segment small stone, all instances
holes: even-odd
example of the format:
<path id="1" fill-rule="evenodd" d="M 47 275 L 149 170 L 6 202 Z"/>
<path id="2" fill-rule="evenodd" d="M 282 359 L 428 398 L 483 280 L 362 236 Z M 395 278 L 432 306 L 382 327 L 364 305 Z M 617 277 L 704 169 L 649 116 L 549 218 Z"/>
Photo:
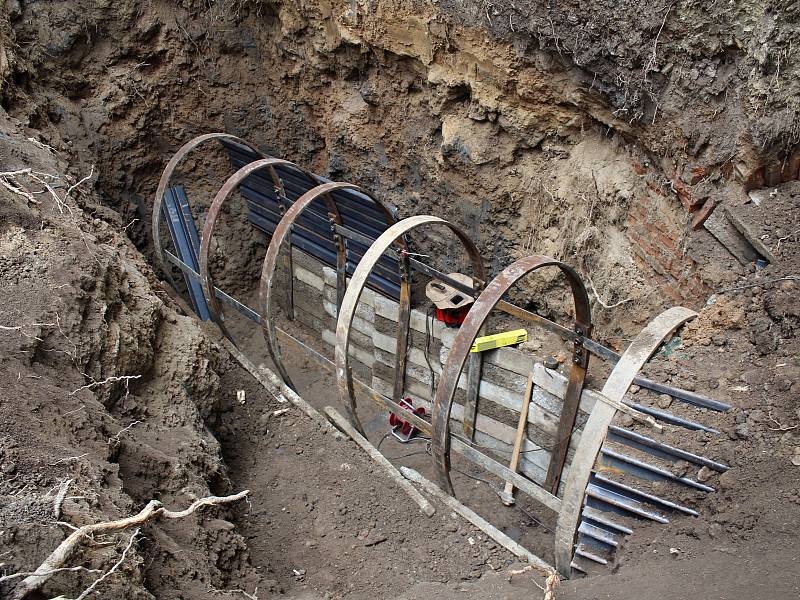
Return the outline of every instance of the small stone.
<path id="1" fill-rule="evenodd" d="M 445 529 L 449 532 L 454 533 L 458 531 L 458 525 L 455 521 L 450 521 L 445 525 Z"/>
<path id="2" fill-rule="evenodd" d="M 668 409 L 671 405 L 673 400 L 671 396 L 667 394 L 660 394 L 657 401 L 658 406 L 662 409 Z"/>
<path id="3" fill-rule="evenodd" d="M 525 342 L 520 345 L 520 349 L 527 351 L 534 352 L 538 351 L 543 346 L 540 340 L 535 339 L 531 339 Z"/>
<path id="4" fill-rule="evenodd" d="M 746 439 L 750 437 L 751 433 L 749 427 L 745 424 L 739 424 L 735 426 L 734 431 L 735 435 L 740 439 Z"/>
<path id="5" fill-rule="evenodd" d="M 702 482 L 706 482 L 713 476 L 714 472 L 704 465 L 698 472 L 697 477 L 698 481 Z"/>
<path id="6" fill-rule="evenodd" d="M 620 424 L 624 427 L 629 427 L 633 426 L 634 422 L 634 420 L 630 415 L 626 414 L 623 414 L 619 416 L 619 420 Z"/>
<path id="7" fill-rule="evenodd" d="M 680 554 L 681 552 L 678 548 L 672 547 L 669 550 L 670 554 L 674 556 L 676 556 Z"/>
<path id="8" fill-rule="evenodd" d="M 721 524 L 715 522 L 710 524 L 708 528 L 708 535 L 713 539 L 719 537 L 722 533 L 723 528 Z"/>
<path id="9" fill-rule="evenodd" d="M 795 447 L 794 451 L 794 455 L 791 460 L 792 464 L 795 466 L 800 466 L 800 447 Z"/>
<path id="10" fill-rule="evenodd" d="M 631 394 L 635 394 L 639 392 L 641 388 L 640 387 L 640 386 L 634 384 L 630 386 L 629 390 Z"/>
<path id="11" fill-rule="evenodd" d="M 735 417 L 735 423 L 737 424 L 741 424 L 747 421 L 747 415 L 748 417 L 747 411 L 740 411 Z"/>

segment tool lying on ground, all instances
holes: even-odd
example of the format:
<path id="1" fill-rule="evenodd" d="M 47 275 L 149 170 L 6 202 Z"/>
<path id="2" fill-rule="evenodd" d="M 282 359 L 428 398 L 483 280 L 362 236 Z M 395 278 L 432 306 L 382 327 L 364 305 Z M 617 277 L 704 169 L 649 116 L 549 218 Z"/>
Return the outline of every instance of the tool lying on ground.
<path id="1" fill-rule="evenodd" d="M 408 421 L 403 419 L 394 413 L 390 413 L 389 422 L 392 428 L 391 432 L 396 439 L 402 443 L 408 442 L 418 433 L 418 429 Z M 420 407 L 414 408 L 412 398 L 405 398 L 400 400 L 399 405 L 413 414 L 423 418 L 426 414 L 424 407 Z"/>
<path id="2" fill-rule="evenodd" d="M 528 340 L 528 334 L 526 329 L 517 329 L 512 331 L 502 332 L 476 338 L 470 349 L 471 353 L 481 352 L 501 347 L 519 344 Z"/>
<path id="3" fill-rule="evenodd" d="M 520 453 L 522 446 L 528 420 L 528 416 L 529 406 L 533 390 L 533 376 L 529 373 L 523 402 L 520 413 L 519 421 L 511 457 L 509 469 L 515 473 L 518 471 Z M 510 482 L 506 482 L 503 490 L 499 494 L 501 500 L 506 506 L 510 506 L 515 503 L 514 494 L 514 485 Z"/>

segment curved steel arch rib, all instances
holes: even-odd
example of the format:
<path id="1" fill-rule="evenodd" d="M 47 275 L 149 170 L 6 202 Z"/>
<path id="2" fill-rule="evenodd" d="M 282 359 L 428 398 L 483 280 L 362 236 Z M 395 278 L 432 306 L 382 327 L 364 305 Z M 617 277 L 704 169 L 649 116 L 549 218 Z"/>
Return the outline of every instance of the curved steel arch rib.
<path id="1" fill-rule="evenodd" d="M 199 275 L 212 320 L 216 323 L 227 337 L 235 344 L 235 342 L 224 324 L 224 317 L 221 304 L 216 296 L 213 278 L 209 269 L 209 263 L 210 245 L 216 223 L 223 205 L 247 177 L 260 170 L 267 169 L 279 196 L 284 197 L 282 181 L 275 170 L 275 166 L 284 166 L 293 168 L 304 174 L 312 183 L 319 183 L 319 179 L 311 173 L 289 161 L 275 158 L 265 158 L 245 165 L 230 177 L 220 189 L 213 200 L 208 212 L 202 233 L 199 257 Z"/>
<path id="2" fill-rule="evenodd" d="M 295 388 L 283 363 L 278 343 L 274 324 L 271 317 L 273 280 L 280 251 L 286 239 L 290 237 L 293 225 L 301 213 L 316 199 L 322 197 L 329 211 L 332 222 L 342 226 L 342 221 L 335 202 L 330 193 L 337 190 L 354 190 L 367 196 L 384 212 L 387 224 L 390 226 L 396 222 L 390 211 L 379 201 L 365 190 L 353 184 L 332 182 L 318 186 L 308 191 L 294 203 L 284 215 L 272 235 L 262 267 L 259 291 L 259 305 L 263 331 L 269 353 L 280 375 L 289 387 Z M 342 298 L 346 285 L 346 251 L 344 239 L 336 232 L 333 237 L 337 247 L 337 308 L 341 306 Z"/>
<path id="3" fill-rule="evenodd" d="M 209 133 L 194 138 L 185 144 L 175 153 L 166 166 L 160 178 L 153 204 L 152 223 L 152 234 L 156 258 L 162 271 L 172 280 L 170 272 L 165 262 L 161 243 L 160 230 L 160 224 L 164 194 L 176 169 L 190 152 L 209 141 L 216 140 L 229 140 L 245 146 L 261 157 L 267 158 L 262 152 L 248 142 L 234 135 L 225 133 Z"/>
<path id="4" fill-rule="evenodd" d="M 356 402 L 353 390 L 352 375 L 350 371 L 348 353 L 350 337 L 350 330 L 357 305 L 369 275 L 379 259 L 388 249 L 407 233 L 423 225 L 436 224 L 446 226 L 458 237 L 468 254 L 473 266 L 473 275 L 479 287 L 485 280 L 485 272 L 483 263 L 477 248 L 468 236 L 456 226 L 441 218 L 427 215 L 409 217 L 394 224 L 382 234 L 369 248 L 360 261 L 352 277 L 342 302 L 337 323 L 335 354 L 336 375 L 339 394 L 350 421 L 363 436 L 364 432 L 356 413 Z M 410 314 L 410 297 L 408 281 L 408 268 L 407 255 L 401 251 L 402 267 L 403 271 L 398 325 L 397 348 L 397 366 L 395 376 L 395 395 L 402 394 L 408 331 Z"/>
<path id="5" fill-rule="evenodd" d="M 491 311 L 509 289 L 524 276 L 533 271 L 548 266 L 558 267 L 566 276 L 572 291 L 576 314 L 575 329 L 579 335 L 588 335 L 591 325 L 591 316 L 587 292 L 580 278 L 574 269 L 552 258 L 536 255 L 532 255 L 512 263 L 490 282 L 473 304 L 454 341 L 437 388 L 433 409 L 433 425 L 432 448 L 437 477 L 442 488 L 454 495 L 450 474 L 450 415 L 457 384 L 471 346 Z M 564 456 L 568 447 L 588 364 L 588 351 L 576 344 L 564 405 L 545 487 L 550 488 L 550 495 L 554 495 L 557 488 Z M 571 418 L 563 418 L 564 414 L 571 414 Z"/>
<path id="6" fill-rule="evenodd" d="M 599 451 L 606 437 L 609 425 L 618 410 L 606 402 L 598 402 L 593 409 L 584 428 L 567 476 L 561 508 L 557 523 L 555 542 L 555 555 L 556 567 L 563 576 L 568 578 L 571 574 L 571 564 L 576 534 L 581 515 L 586 488 Z M 601 393 L 612 400 L 621 401 L 637 373 L 653 354 L 665 338 L 685 322 L 697 316 L 697 312 L 681 307 L 674 307 L 663 312 L 649 323 L 630 344 L 605 383 Z"/>

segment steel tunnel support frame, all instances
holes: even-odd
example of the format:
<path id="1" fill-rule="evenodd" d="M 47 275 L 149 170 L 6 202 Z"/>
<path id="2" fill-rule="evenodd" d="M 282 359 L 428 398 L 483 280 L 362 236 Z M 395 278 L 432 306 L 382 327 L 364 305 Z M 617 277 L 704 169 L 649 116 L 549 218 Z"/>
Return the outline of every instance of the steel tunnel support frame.
<path id="1" fill-rule="evenodd" d="M 555 539 L 555 560 L 558 571 L 565 577 L 569 578 L 571 574 L 572 551 L 583 507 L 584 497 L 591 473 L 601 447 L 607 435 L 608 428 L 618 409 L 605 402 L 598 402 L 593 409 L 584 428 L 566 479 L 562 503 L 558 518 Z M 612 400 L 620 402 L 633 382 L 635 376 L 667 337 L 679 327 L 697 316 L 696 312 L 684 307 L 673 307 L 661 313 L 642 330 L 628 347 L 606 381 L 601 393 Z"/>
<path id="2" fill-rule="evenodd" d="M 283 363 L 272 316 L 272 291 L 279 255 L 285 241 L 291 238 L 292 229 L 295 222 L 300 215 L 312 202 L 321 197 L 325 202 L 328 209 L 332 232 L 337 249 L 336 281 L 337 293 L 337 310 L 340 310 L 347 285 L 346 260 L 346 243 L 342 235 L 337 232 L 337 225 L 342 228 L 342 220 L 331 192 L 338 190 L 354 190 L 367 196 L 382 210 L 389 226 L 394 224 L 395 220 L 388 208 L 368 192 L 356 185 L 343 182 L 332 182 L 315 187 L 296 200 L 283 216 L 271 237 L 262 267 L 259 289 L 259 311 L 262 321 L 262 329 L 269 353 L 280 375 L 289 386 L 296 390 Z M 404 279 L 400 286 L 408 286 L 408 281 Z M 410 293 L 400 294 L 410 300 Z M 288 278 L 294 277 L 290 271 Z"/>
<path id="3" fill-rule="evenodd" d="M 479 251 L 473 242 L 460 228 L 441 218 L 428 215 L 418 215 L 397 222 L 379 236 L 364 254 L 355 271 L 343 299 L 337 321 L 335 355 L 336 375 L 340 398 L 350 421 L 363 436 L 364 431 L 356 412 L 356 402 L 349 362 L 350 331 L 357 306 L 369 275 L 381 256 L 408 233 L 424 225 L 440 225 L 449 228 L 462 243 L 472 263 L 474 284 L 479 289 L 485 280 L 485 270 Z M 420 422 L 426 430 L 431 429 L 423 419 L 409 419 L 410 413 L 396 404 L 403 393 L 411 307 L 410 303 L 409 266 L 407 254 L 401 251 L 401 277 L 403 282 L 398 315 L 396 364 L 393 400 L 385 402 L 388 409 L 416 425 Z"/>
<path id="4" fill-rule="evenodd" d="M 454 495 L 450 474 L 450 415 L 457 385 L 471 346 L 492 310 L 511 287 L 527 274 L 544 267 L 557 266 L 567 278 L 572 292 L 576 315 L 574 329 L 577 336 L 589 336 L 591 329 L 591 314 L 586 289 L 576 271 L 567 265 L 550 257 L 534 255 L 516 261 L 501 272 L 486 286 L 469 311 L 456 336 L 444 367 L 433 405 L 433 424 L 432 447 L 435 468 L 440 487 Z M 558 486 L 579 405 L 588 365 L 588 352 L 579 341 L 575 341 L 567 390 L 543 490 L 554 497 Z"/>
<path id="5" fill-rule="evenodd" d="M 209 312 L 213 320 L 233 343 L 237 343 L 224 324 L 224 316 L 221 304 L 216 296 L 214 283 L 209 267 L 210 246 L 215 226 L 222 208 L 225 203 L 247 177 L 263 169 L 268 170 L 272 179 L 278 196 L 285 197 L 282 181 L 275 170 L 276 166 L 283 166 L 295 169 L 305 175 L 313 183 L 320 183 L 318 178 L 304 169 L 287 160 L 272 158 L 264 158 L 248 164 L 241 168 L 228 179 L 215 196 L 208 211 L 202 232 L 199 257 L 199 272 L 204 293 L 207 299 Z"/>

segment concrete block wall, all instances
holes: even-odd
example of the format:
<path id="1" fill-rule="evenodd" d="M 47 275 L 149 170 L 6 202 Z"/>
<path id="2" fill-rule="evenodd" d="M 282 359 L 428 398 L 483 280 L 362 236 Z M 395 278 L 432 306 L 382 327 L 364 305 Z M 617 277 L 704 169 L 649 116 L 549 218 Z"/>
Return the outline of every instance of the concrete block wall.
<path id="1" fill-rule="evenodd" d="M 549 459 L 549 447 L 555 439 L 567 379 L 557 373 L 546 373 L 531 354 L 514 348 L 506 347 L 484 353 L 484 362 L 479 389 L 479 413 L 477 443 L 494 449 L 499 455 L 509 457 L 512 446 L 528 374 L 538 372 L 540 380 L 546 380 L 549 384 L 535 386 L 529 411 L 528 436 L 536 443 L 526 442 L 521 471 L 536 481 L 543 481 Z M 397 322 L 399 309 L 397 302 L 373 290 L 364 289 L 351 330 L 350 353 L 355 375 L 378 392 L 391 397 L 393 388 Z M 319 334 L 319 342 L 314 348 L 332 357 L 336 341 L 336 275 L 334 270 L 298 250 L 293 248 L 295 318 L 301 323 Z M 434 391 L 458 330 L 435 320 L 429 320 L 430 340 L 426 359 L 426 313 L 413 308 L 410 320 L 410 331 L 404 394 L 429 411 L 432 403 L 431 370 L 434 374 Z M 453 412 L 454 426 L 460 433 L 467 378 L 466 366 L 459 381 Z M 578 419 L 578 430 L 583 424 L 594 402 L 593 395 L 584 394 Z M 581 433 L 576 430 L 571 444 L 570 457 Z"/>

